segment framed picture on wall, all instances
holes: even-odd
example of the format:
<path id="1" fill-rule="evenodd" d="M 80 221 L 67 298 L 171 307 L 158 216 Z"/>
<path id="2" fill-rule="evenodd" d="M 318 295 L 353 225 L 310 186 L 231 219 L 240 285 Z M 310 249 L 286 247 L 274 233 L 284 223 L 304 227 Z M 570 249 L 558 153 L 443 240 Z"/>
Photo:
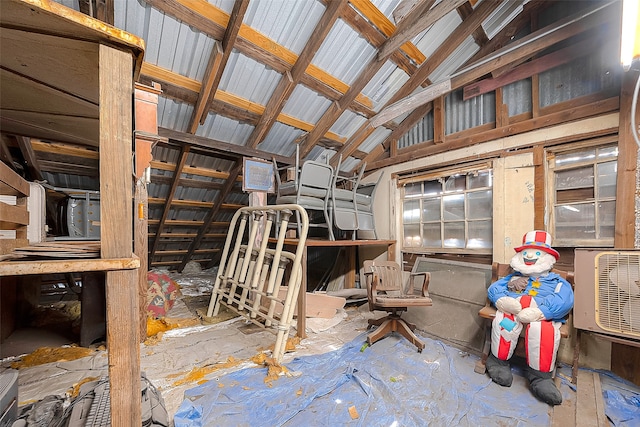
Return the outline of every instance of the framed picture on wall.
<path id="1" fill-rule="evenodd" d="M 243 174 L 242 189 L 246 192 L 260 192 L 275 193 L 275 178 L 272 163 L 261 159 L 249 158 L 245 157 L 243 160 Z"/>

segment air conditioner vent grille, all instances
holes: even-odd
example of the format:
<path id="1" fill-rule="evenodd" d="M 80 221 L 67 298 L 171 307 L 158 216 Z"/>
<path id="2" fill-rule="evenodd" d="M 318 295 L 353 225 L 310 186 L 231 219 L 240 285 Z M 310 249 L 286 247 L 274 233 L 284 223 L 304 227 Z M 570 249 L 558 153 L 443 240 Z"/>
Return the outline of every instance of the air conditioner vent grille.
<path id="1" fill-rule="evenodd" d="M 595 257 L 596 280 L 596 323 L 603 329 L 610 332 L 631 335 L 640 337 L 640 252 L 602 252 Z"/>

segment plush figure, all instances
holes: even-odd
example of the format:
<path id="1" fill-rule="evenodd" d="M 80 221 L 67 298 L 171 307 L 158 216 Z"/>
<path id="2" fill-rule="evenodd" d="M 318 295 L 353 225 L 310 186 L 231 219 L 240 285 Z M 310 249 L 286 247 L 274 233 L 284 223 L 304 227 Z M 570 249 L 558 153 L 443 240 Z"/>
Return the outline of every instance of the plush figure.
<path id="1" fill-rule="evenodd" d="M 560 328 L 573 305 L 574 299 L 572 287 L 566 280 L 551 271 L 560 254 L 551 247 L 551 235 L 545 232 L 536 230 L 524 234 L 522 246 L 515 248 L 516 253 L 510 263 L 515 272 L 493 283 L 488 290 L 488 297 L 498 310 L 492 325 L 492 338 L 491 353 L 486 362 L 487 371 L 492 380 L 502 386 L 510 387 L 513 379 L 509 361 L 512 356 L 523 328 L 525 329 L 527 368 L 526 375 L 533 393 L 539 399 L 551 405 L 559 405 L 562 401 L 562 396 L 552 380 L 560 338 Z"/>

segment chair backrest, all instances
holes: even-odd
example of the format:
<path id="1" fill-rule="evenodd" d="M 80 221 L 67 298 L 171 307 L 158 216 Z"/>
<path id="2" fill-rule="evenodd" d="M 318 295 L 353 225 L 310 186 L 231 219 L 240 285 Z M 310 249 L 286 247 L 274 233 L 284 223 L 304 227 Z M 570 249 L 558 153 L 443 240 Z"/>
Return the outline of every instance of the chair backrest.
<path id="1" fill-rule="evenodd" d="M 333 177 L 333 169 L 330 165 L 313 161 L 305 161 L 302 166 L 298 181 L 298 196 L 309 196 L 326 198 L 330 193 Z"/>
<path id="2" fill-rule="evenodd" d="M 367 260 L 363 262 L 364 268 L 365 276 L 373 277 L 377 278 L 378 282 L 377 291 L 396 291 L 403 292 L 404 290 L 402 277 L 402 273 L 398 264 L 394 261 L 377 261 Z M 372 275 L 367 274 L 372 272 Z"/>
<path id="3" fill-rule="evenodd" d="M 332 188 L 334 196 L 338 197 L 335 190 L 338 190 L 337 194 L 341 195 L 341 199 L 347 199 L 355 203 L 356 194 L 366 167 L 366 162 L 362 162 L 359 171 L 351 176 L 340 176 L 340 169 L 342 162 L 342 155 L 340 155 L 337 163 L 332 184 Z"/>

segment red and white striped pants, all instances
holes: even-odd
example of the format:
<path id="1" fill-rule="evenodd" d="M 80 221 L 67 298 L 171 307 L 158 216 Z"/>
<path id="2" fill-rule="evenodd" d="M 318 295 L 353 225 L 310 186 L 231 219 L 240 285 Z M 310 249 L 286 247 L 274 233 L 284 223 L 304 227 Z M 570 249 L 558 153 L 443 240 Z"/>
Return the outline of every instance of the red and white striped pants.
<path id="1" fill-rule="evenodd" d="M 527 363 L 531 368 L 543 372 L 552 372 L 556 364 L 556 357 L 560 340 L 560 332 L 561 322 L 544 320 L 530 323 L 526 325 L 524 338 Z M 524 325 L 515 319 L 515 315 L 498 311 L 492 325 L 492 343 L 491 350 L 494 356 L 501 360 L 509 360 L 512 356 Z M 530 295 L 525 295 L 518 298 L 523 308 L 538 306 Z M 515 327 L 510 331 L 500 325 L 504 318 L 510 319 L 516 323 Z"/>

